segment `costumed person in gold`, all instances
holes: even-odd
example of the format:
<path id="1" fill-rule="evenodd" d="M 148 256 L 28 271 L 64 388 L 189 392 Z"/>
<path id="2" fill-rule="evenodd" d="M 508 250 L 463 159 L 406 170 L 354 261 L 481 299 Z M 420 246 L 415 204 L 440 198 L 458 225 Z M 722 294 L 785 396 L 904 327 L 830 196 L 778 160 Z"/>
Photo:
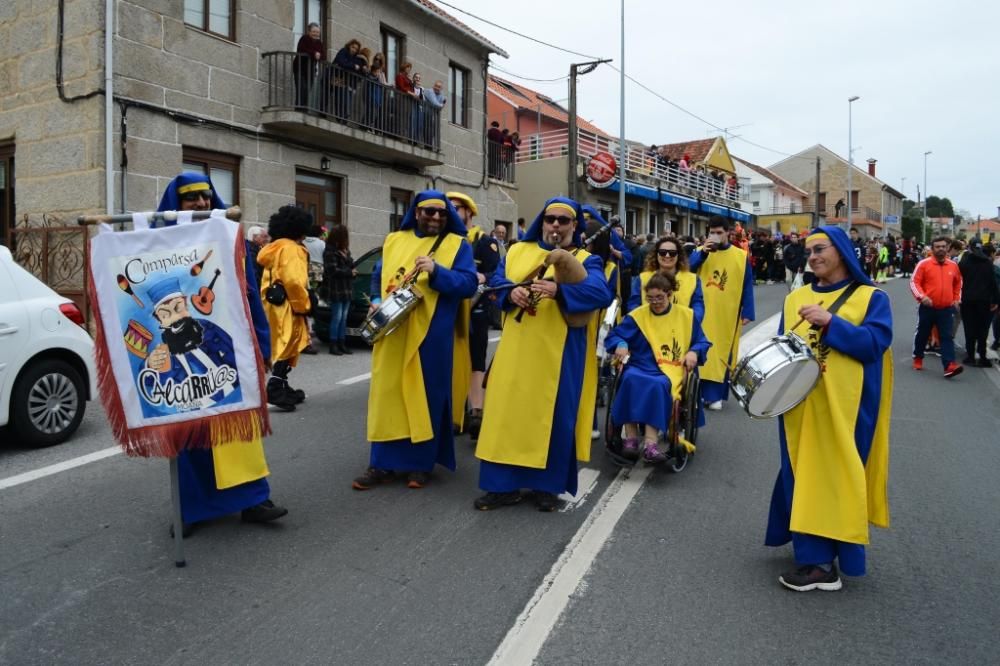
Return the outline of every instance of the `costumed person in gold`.
<path id="1" fill-rule="evenodd" d="M 251 441 L 234 441 L 211 447 L 191 447 L 177 456 L 183 537 L 190 536 L 198 523 L 238 512 L 244 522 L 269 522 L 287 514 L 287 509 L 272 502 L 267 478 L 269 471 L 263 448 L 262 435 Z M 207 176 L 194 172 L 183 172 L 173 179 L 165 190 L 158 207 L 158 211 L 204 211 L 227 208 Z M 269 367 L 271 344 L 268 324 L 259 293 L 248 242 L 246 248 L 246 297 L 258 345 L 264 364 Z M 176 221 L 165 221 L 165 225 L 174 225 Z"/>
<path id="2" fill-rule="evenodd" d="M 582 212 L 576 201 L 559 197 L 549 200 L 526 233 L 524 240 L 511 247 L 491 280 L 491 286 L 511 286 L 510 292 L 500 291 L 499 306 L 508 312 L 487 385 L 483 423 L 475 454 L 481 460 L 479 486 L 487 493 L 474 501 L 475 508 L 484 511 L 520 502 L 522 489 L 533 489 L 538 510 L 551 512 L 558 507 L 557 494 L 577 492 L 577 461 L 589 461 L 594 399 L 582 400 L 585 382 L 597 380 L 585 374 L 586 356 L 596 352 L 588 343 L 587 326 L 597 310 L 607 307 L 613 298 L 600 259 L 581 249 L 573 256 L 569 250 L 581 244 Z"/>
<path id="3" fill-rule="evenodd" d="M 672 294 L 672 302 L 681 304 L 692 309 L 700 325 L 705 316 L 705 306 L 701 280 L 696 274 L 690 271 L 688 258 L 680 240 L 673 236 L 663 236 L 656 240 L 652 250 L 647 254 L 643 272 L 632 280 L 631 293 L 628 303 L 629 312 L 647 303 L 645 287 L 652 276 L 657 273 L 673 275 L 678 287 Z"/>
<path id="4" fill-rule="evenodd" d="M 752 271 L 747 251 L 729 242 L 729 221 L 722 216 L 712 216 L 709 221 L 709 237 L 704 247 L 691 253 L 690 268 L 700 276 L 703 292 L 705 313 L 701 323 L 705 334 L 712 343 L 707 360 L 701 371 L 701 389 L 703 402 L 712 410 L 721 410 L 722 404 L 728 398 L 731 369 L 738 349 L 742 326 L 755 319 Z"/>
<path id="5" fill-rule="evenodd" d="M 889 298 L 874 286 L 854 254 L 849 238 L 839 227 L 823 226 L 811 233 L 806 240 L 806 254 L 817 280 L 790 293 L 785 300 L 779 333 L 783 333 L 791 320 L 811 324 L 802 334 L 823 368 L 818 384 L 803 402 L 779 419 L 780 469 L 771 500 L 766 545 L 777 546 L 792 542 L 797 569 L 780 575 L 780 583 L 796 591 L 841 589 L 837 563 L 845 575 L 860 576 L 865 573 L 865 546 L 869 541 L 868 523 L 888 528 L 889 520 L 887 493 L 889 426 L 893 384 L 891 348 L 893 326 Z"/>
<path id="6" fill-rule="evenodd" d="M 306 316 L 312 308 L 308 290 L 309 276 L 309 254 L 302 242 L 313 223 L 312 215 L 299 207 L 288 205 L 280 208 L 269 220 L 268 233 L 272 241 L 259 251 L 257 261 L 262 268 L 261 294 L 270 327 L 272 343 L 272 374 L 267 385 L 267 401 L 285 411 L 294 411 L 296 405 L 304 401 L 305 392 L 289 387 L 288 376 L 297 363 L 302 350 L 309 346 L 311 340 Z"/>
<path id="7" fill-rule="evenodd" d="M 622 454 L 631 459 L 639 456 L 639 431 L 636 424 L 644 424 L 642 458 L 649 463 L 661 462 L 667 458 L 657 447 L 660 433 L 668 431 L 673 400 L 680 398 L 685 374 L 692 371 L 704 361 L 711 345 L 701 330 L 700 323 L 691 308 L 674 301 L 673 296 L 678 287 L 675 277 L 668 273 L 656 273 L 649 278 L 644 288 L 646 303 L 631 311 L 605 341 L 606 348 L 621 362 L 629 361 L 624 367 L 620 385 L 610 415 L 615 424 L 624 424 L 625 436 L 622 442 Z"/>
<path id="8" fill-rule="evenodd" d="M 473 308 L 468 301 L 461 306 L 458 327 L 460 332 L 467 330 L 468 335 L 460 338 L 461 342 L 456 346 L 456 353 L 468 353 L 471 361 L 471 373 L 467 378 L 456 372 L 453 383 L 456 400 L 465 394 L 463 388 L 467 386 L 469 412 L 465 417 L 464 428 L 473 443 L 477 440 L 481 425 L 484 399 L 483 382 L 486 368 L 489 328 L 489 299 L 481 298 Z M 447 192 L 447 197 L 455 208 L 467 231 L 467 241 L 472 248 L 478 284 L 483 286 L 491 278 L 499 262 L 499 248 L 498 241 L 485 233 L 471 222 L 478 213 L 478 208 L 473 199 L 463 192 Z"/>
<path id="9" fill-rule="evenodd" d="M 368 402 L 367 435 L 371 445 L 369 469 L 353 481 L 353 488 L 364 491 L 405 473 L 408 487 L 415 489 L 424 488 L 436 463 L 454 471 L 456 466 L 452 425 L 456 410 L 460 418 L 464 400 L 465 386 L 459 395 L 453 395 L 453 371 L 468 376 L 469 353 L 455 357 L 456 330 L 460 306 L 475 293 L 477 281 L 472 249 L 465 241 L 465 225 L 443 192 L 428 190 L 416 195 L 398 230 L 386 236 L 381 260 L 374 268 L 372 278 L 373 308 L 410 277 L 423 297 L 398 328 L 375 343 L 372 355 L 372 375 Z M 454 364 L 463 362 L 467 365 L 460 371 Z"/>

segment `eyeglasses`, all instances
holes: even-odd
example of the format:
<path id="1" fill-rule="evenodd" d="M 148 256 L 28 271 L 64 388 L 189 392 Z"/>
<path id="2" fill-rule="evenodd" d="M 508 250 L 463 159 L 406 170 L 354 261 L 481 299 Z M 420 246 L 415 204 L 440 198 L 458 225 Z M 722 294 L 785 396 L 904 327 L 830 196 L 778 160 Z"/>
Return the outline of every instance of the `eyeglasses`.
<path id="1" fill-rule="evenodd" d="M 813 246 L 804 248 L 804 253 L 806 257 L 813 255 L 817 255 L 825 250 L 831 246 L 827 245 L 815 245 Z"/>
<path id="2" fill-rule="evenodd" d="M 568 226 L 574 222 L 574 218 L 567 216 L 561 216 L 547 215 L 543 217 L 543 221 L 548 224 L 557 224 L 563 226 Z"/>
<path id="3" fill-rule="evenodd" d="M 670 298 L 670 296 L 666 294 L 662 294 L 657 296 L 652 296 L 647 293 L 646 299 L 648 303 L 653 304 L 662 304 L 667 302 Z"/>
<path id="4" fill-rule="evenodd" d="M 677 257 L 679 253 L 677 250 L 663 249 L 658 249 L 657 254 L 661 257 Z"/>
<path id="5" fill-rule="evenodd" d="M 211 190 L 203 190 L 201 191 L 189 192 L 180 196 L 181 201 L 196 201 L 200 199 L 211 201 L 213 194 Z"/>
<path id="6" fill-rule="evenodd" d="M 436 217 L 445 218 L 447 215 L 447 209 L 443 208 L 437 208 L 425 207 L 419 209 L 425 216 L 430 217 Z"/>

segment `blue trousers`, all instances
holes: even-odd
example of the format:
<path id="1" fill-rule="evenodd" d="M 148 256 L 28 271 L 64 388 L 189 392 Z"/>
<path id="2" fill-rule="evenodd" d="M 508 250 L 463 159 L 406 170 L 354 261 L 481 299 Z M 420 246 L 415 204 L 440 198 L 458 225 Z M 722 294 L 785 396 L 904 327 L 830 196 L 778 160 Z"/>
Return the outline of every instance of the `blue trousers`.
<path id="1" fill-rule="evenodd" d="M 955 311 L 952 307 L 938 309 L 920 304 L 918 308 L 918 321 L 914 339 L 913 357 L 922 359 L 932 327 L 936 326 L 939 334 L 941 350 L 941 358 L 943 366 L 947 367 L 955 359 L 953 336 L 953 326 Z"/>
<path id="2" fill-rule="evenodd" d="M 329 342 L 345 341 L 346 336 L 346 323 L 350 302 L 346 301 L 343 302 L 330 302 L 331 318 L 329 328 Z"/>

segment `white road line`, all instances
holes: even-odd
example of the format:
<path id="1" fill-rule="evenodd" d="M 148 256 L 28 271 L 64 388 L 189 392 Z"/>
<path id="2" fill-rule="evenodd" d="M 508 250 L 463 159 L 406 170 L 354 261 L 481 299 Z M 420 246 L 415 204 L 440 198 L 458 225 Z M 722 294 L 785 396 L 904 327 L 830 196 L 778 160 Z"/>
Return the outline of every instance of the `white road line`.
<path id="1" fill-rule="evenodd" d="M 488 663 L 496 666 L 513 664 L 524 665 L 533 663 L 566 607 L 571 596 L 575 592 L 624 513 L 650 473 L 651 467 L 643 466 L 636 469 L 627 479 L 621 471 L 607 489 L 535 592 L 497 649 Z"/>
<path id="2" fill-rule="evenodd" d="M 582 505 L 588 496 L 596 486 L 600 473 L 598 469 L 588 467 L 580 470 L 578 474 L 578 488 L 576 496 L 563 493 L 558 497 L 566 502 L 560 511 L 565 512 L 570 511 Z"/>
<path id="3" fill-rule="evenodd" d="M 371 373 L 369 372 L 342 380 L 335 383 L 338 385 L 350 385 L 364 381 L 365 381 L 371 378 Z"/>
<path id="4" fill-rule="evenodd" d="M 92 453 L 10 477 L 0 479 L 0 490 L 6 489 L 36 480 L 110 457 L 122 453 L 121 448 L 116 446 L 100 450 Z"/>
<path id="5" fill-rule="evenodd" d="M 737 360 L 753 349 L 761 343 L 776 335 L 777 335 L 777 328 L 781 315 L 780 311 L 755 325 L 747 332 L 741 336 L 739 352 L 737 356 Z"/>

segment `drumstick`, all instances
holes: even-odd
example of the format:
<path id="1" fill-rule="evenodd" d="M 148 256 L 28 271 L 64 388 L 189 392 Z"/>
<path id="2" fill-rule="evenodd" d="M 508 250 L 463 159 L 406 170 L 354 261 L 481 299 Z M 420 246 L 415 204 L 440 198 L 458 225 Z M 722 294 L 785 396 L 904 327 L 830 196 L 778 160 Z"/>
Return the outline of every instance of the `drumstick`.
<path id="1" fill-rule="evenodd" d="M 805 317 L 802 317 L 790 330 L 789 328 L 789 332 L 793 332 L 805 321 Z M 822 300 L 815 304 L 818 306 L 821 306 L 825 303 Z"/>

